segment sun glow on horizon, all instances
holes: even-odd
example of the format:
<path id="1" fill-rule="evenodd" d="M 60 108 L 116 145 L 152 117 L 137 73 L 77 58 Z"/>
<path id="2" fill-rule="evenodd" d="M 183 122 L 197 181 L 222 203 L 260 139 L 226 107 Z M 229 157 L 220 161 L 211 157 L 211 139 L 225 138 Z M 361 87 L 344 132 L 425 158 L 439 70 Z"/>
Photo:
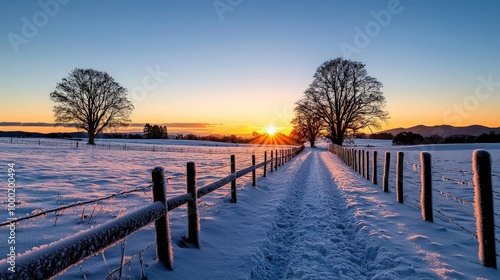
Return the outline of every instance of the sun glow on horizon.
<path id="1" fill-rule="evenodd" d="M 268 126 L 266 129 L 267 134 L 271 135 L 271 136 L 275 134 L 277 131 L 276 132 L 276 127 L 272 126 Z"/>

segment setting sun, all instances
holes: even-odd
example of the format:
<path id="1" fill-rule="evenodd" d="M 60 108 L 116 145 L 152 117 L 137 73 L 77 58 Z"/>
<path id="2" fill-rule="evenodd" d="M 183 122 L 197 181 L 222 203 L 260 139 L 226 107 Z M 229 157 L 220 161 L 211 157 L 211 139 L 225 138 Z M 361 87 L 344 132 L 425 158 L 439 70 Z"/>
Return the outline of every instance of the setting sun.
<path id="1" fill-rule="evenodd" d="M 276 132 L 276 128 L 273 126 L 269 126 L 268 128 L 267 126 L 266 132 L 270 135 L 274 135 Z"/>

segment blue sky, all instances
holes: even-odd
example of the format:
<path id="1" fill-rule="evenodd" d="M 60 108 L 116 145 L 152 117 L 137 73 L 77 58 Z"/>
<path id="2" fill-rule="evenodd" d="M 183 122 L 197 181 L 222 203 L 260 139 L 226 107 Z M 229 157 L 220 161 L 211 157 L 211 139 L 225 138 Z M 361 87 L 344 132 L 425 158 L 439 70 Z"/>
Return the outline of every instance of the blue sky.
<path id="1" fill-rule="evenodd" d="M 136 108 L 132 116 L 133 123 L 212 123 L 209 129 L 194 131 L 200 133 L 222 133 L 226 131 L 249 135 L 254 130 L 263 132 L 266 126 L 274 125 L 286 131 L 293 116 L 293 104 L 308 86 L 317 67 L 327 60 L 342 56 L 365 63 L 369 74 L 381 81 L 391 119 L 385 128 L 423 124 L 431 125 L 447 123 L 454 125 L 482 124 L 500 127 L 500 114 L 497 109 L 500 104 L 500 2 L 496 1 L 269 1 L 251 0 L 188 1 L 1 1 L 0 6 L 0 97 L 0 122 L 53 122 L 52 105 L 48 95 L 59 81 L 75 68 L 92 68 L 107 72 L 127 89 Z M 490 82 L 478 96 L 474 92 L 485 80 Z M 345 46 L 356 48 L 355 53 L 346 53 Z M 4 126 L 0 130 L 13 128 Z"/>

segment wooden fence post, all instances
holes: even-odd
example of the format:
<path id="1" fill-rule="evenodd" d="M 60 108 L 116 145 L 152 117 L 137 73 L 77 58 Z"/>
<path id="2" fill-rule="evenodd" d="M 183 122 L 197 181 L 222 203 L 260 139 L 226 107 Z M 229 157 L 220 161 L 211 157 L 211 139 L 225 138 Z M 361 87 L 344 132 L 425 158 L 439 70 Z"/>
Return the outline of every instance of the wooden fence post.
<path id="1" fill-rule="evenodd" d="M 235 178 L 232 182 L 231 180 L 231 203 L 235 203 L 237 202 L 236 185 L 236 180 Z M 231 166 L 230 164 L 231 174 L 232 174 L 236 172 L 235 155 L 231 155 Z"/>
<path id="2" fill-rule="evenodd" d="M 278 150 L 275 150 L 275 169 L 277 172 L 278 168 L 278 160 L 279 162 Z"/>
<path id="3" fill-rule="evenodd" d="M 365 177 L 365 151 L 363 150 L 361 150 L 361 157 L 362 155 L 361 164 L 361 171 L 362 177 Z"/>
<path id="4" fill-rule="evenodd" d="M 352 148 L 349 150 L 350 166 L 353 170 L 354 168 L 353 153 L 353 149 Z"/>
<path id="5" fill-rule="evenodd" d="M 187 162 L 187 193 L 191 194 L 193 200 L 187 203 L 188 228 L 188 232 L 187 241 L 192 244 L 197 248 L 200 248 L 199 241 L 199 235 L 200 225 L 199 214 L 197 206 L 197 194 L 196 171 L 196 164 L 193 162 Z"/>
<path id="6" fill-rule="evenodd" d="M 370 180 L 370 155 L 369 151 L 366 151 L 366 172 L 365 176 L 367 180 Z"/>
<path id="7" fill-rule="evenodd" d="M 252 156 L 252 164 L 253 168 L 252 173 L 252 186 L 256 186 L 256 171 L 255 167 L 256 163 L 256 158 L 254 153 Z"/>
<path id="8" fill-rule="evenodd" d="M 386 150 L 384 157 L 384 162 L 383 181 L 383 192 L 388 192 L 389 190 L 389 180 L 390 162 L 390 152 L 387 152 Z"/>
<path id="9" fill-rule="evenodd" d="M 161 217 L 155 221 L 156 238 L 157 250 L 157 255 L 158 259 L 167 269 L 172 270 L 173 268 L 173 252 L 170 231 L 169 221 L 167 207 L 166 203 L 167 199 L 165 191 L 165 180 L 164 171 L 163 167 L 155 167 L 152 171 L 153 190 L 152 188 L 154 202 L 160 201 L 165 204 L 165 215 Z"/>
<path id="10" fill-rule="evenodd" d="M 472 166 L 474 174 L 474 190 L 475 192 L 474 201 L 476 221 L 476 225 L 479 247 L 479 258 L 485 267 L 491 267 L 496 268 L 496 247 L 494 219 L 493 197 L 492 186 L 490 154 L 484 150 L 474 150 L 472 160 Z"/>
<path id="11" fill-rule="evenodd" d="M 358 158 L 358 170 L 357 170 L 360 175 L 361 173 L 361 150 L 358 150 L 357 156 Z"/>
<path id="12" fill-rule="evenodd" d="M 372 166 L 373 164 L 372 171 L 372 182 L 373 184 L 377 184 L 378 177 L 377 170 L 377 151 L 373 151 L 373 161 Z"/>
<path id="13" fill-rule="evenodd" d="M 263 177 L 266 177 L 267 173 L 267 151 L 264 151 L 264 160 L 263 173 Z"/>
<path id="14" fill-rule="evenodd" d="M 433 222 L 433 216 L 432 193 L 432 188 L 431 165 L 431 155 L 427 152 L 420 152 L 421 170 L 421 196 L 420 200 L 422 215 L 423 220 Z"/>
<path id="15" fill-rule="evenodd" d="M 273 172 L 273 167 L 274 157 L 274 153 L 271 149 L 270 167 L 270 171 Z"/>
<path id="16" fill-rule="evenodd" d="M 356 172 L 357 170 L 357 150 L 355 149 L 353 149 L 353 164 L 354 166 L 353 168 Z"/>
<path id="17" fill-rule="evenodd" d="M 396 198 L 397 202 L 402 203 L 403 203 L 404 199 L 403 198 L 403 182 L 404 176 L 403 172 L 404 162 L 404 153 L 402 152 L 397 152 L 396 173 Z"/>

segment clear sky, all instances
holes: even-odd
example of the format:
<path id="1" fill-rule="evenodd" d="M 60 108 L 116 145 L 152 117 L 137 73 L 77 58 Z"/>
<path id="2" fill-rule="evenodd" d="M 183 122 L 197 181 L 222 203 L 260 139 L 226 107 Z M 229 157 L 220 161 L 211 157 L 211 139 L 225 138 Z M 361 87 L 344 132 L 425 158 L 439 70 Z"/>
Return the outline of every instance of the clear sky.
<path id="1" fill-rule="evenodd" d="M 419 1 L 415 0 L 351 1 L 243 0 L 97 1 L 42 0 L 38 1 L 0 1 L 0 130 L 21 129 L 8 123 L 50 123 L 54 121 L 49 93 L 74 68 L 91 68 L 107 72 L 129 91 L 129 98 L 136 105 L 132 117 L 133 123 L 166 123 L 172 131 L 188 131 L 200 134 L 251 134 L 253 130 L 263 133 L 268 125 L 275 125 L 281 132 L 289 133 L 294 104 L 308 86 L 317 67 L 327 60 L 342 57 L 364 62 L 369 73 L 384 84 L 383 90 L 391 118 L 383 129 L 409 126 L 447 124 L 462 126 L 476 124 L 498 127 L 500 122 L 500 1 Z M 21 130 L 40 131 L 55 130 L 52 126 L 23 126 Z M 140 131 L 141 127 L 132 125 L 131 130 Z M 57 131 L 66 130 L 58 126 Z"/>

